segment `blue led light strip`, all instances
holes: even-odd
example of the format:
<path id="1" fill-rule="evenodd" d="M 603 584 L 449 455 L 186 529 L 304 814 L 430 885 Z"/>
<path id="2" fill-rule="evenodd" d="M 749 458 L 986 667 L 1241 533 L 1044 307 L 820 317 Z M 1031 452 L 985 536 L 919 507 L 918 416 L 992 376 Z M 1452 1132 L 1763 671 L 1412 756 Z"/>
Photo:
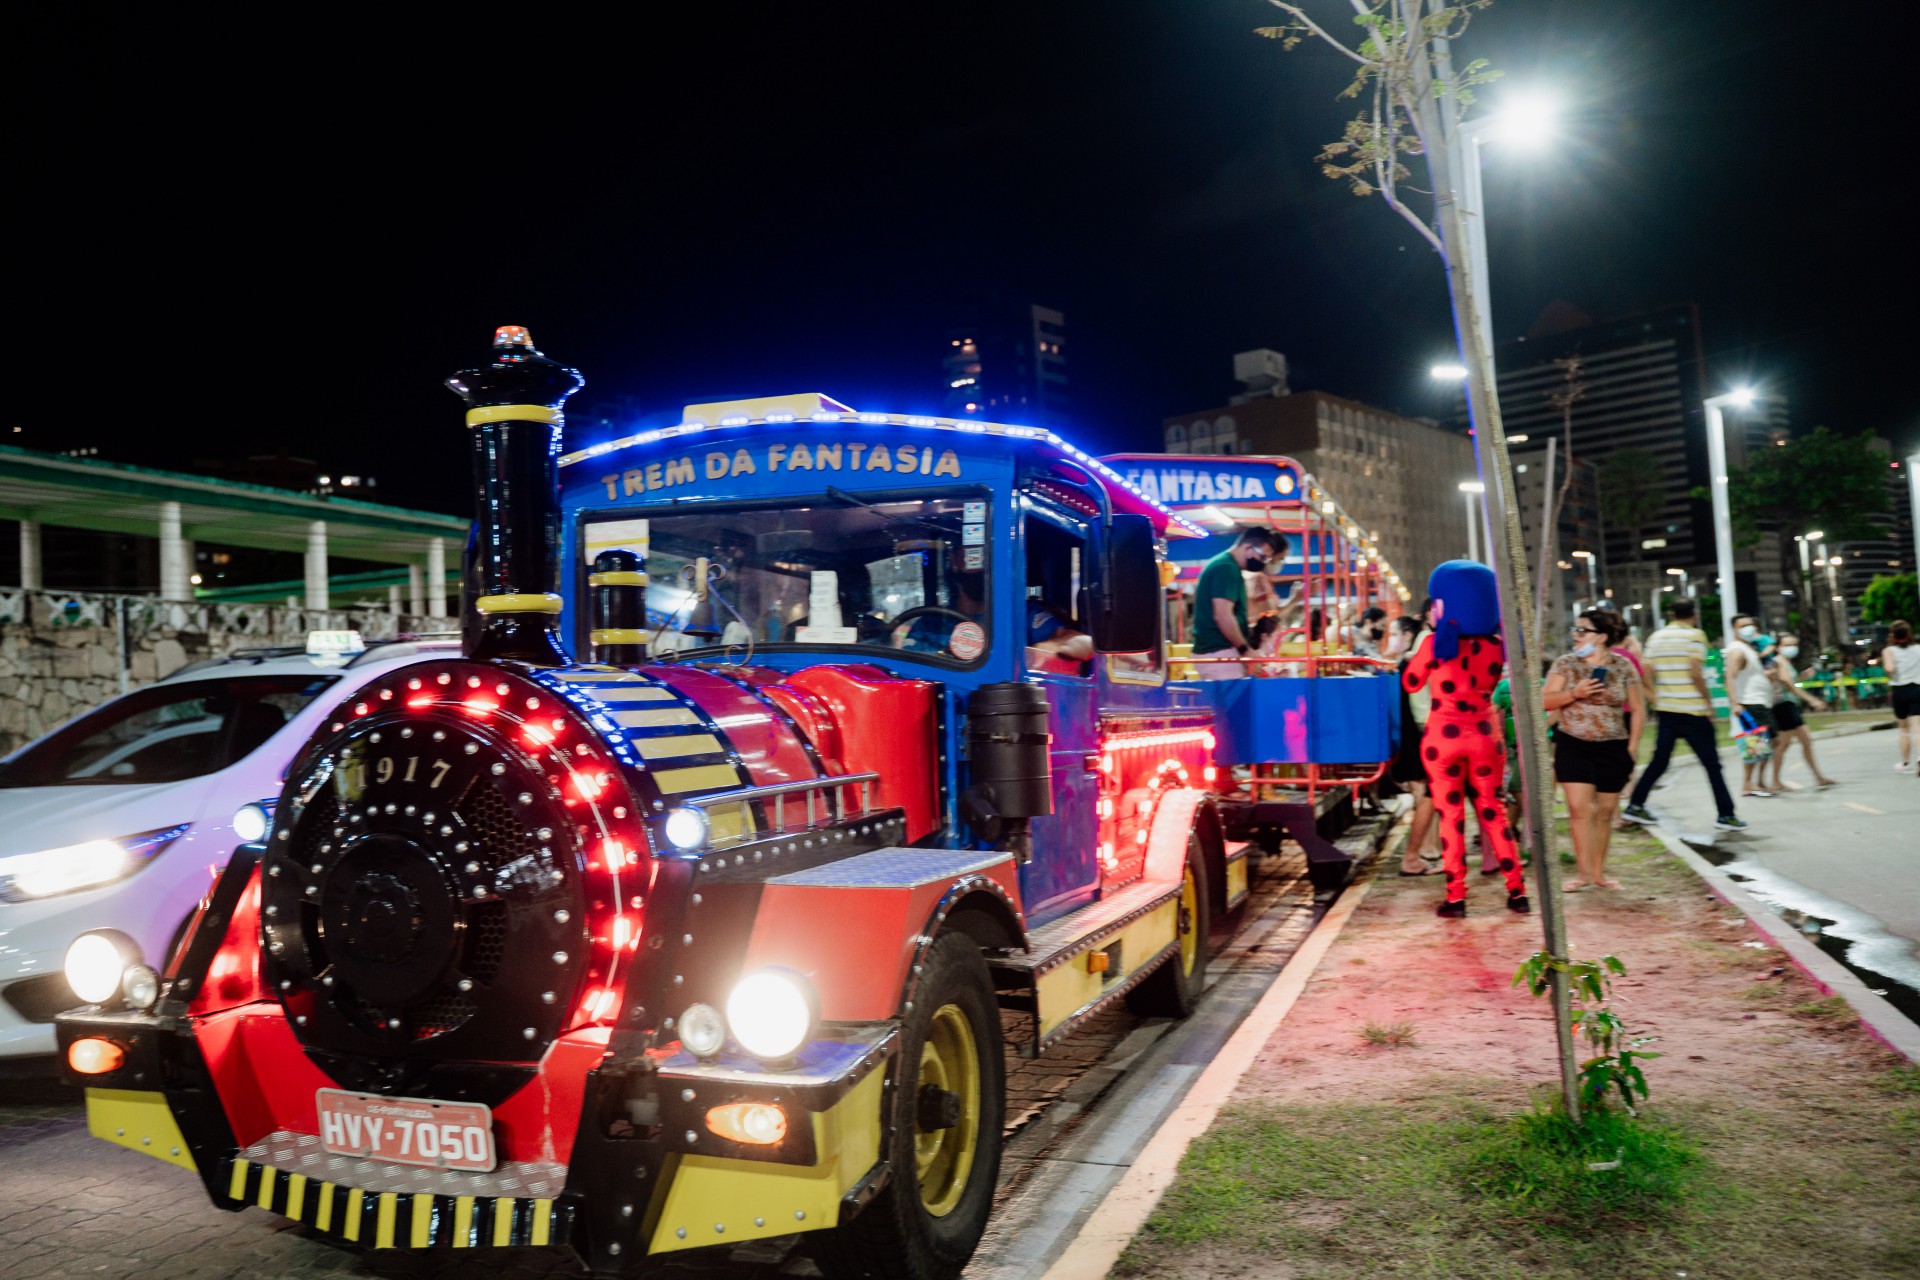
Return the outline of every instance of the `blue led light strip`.
<path id="1" fill-rule="evenodd" d="M 833 413 L 824 411 L 811 414 L 808 420 L 824 425 L 887 426 L 938 430 L 1037 441 L 1059 449 L 1080 464 L 1097 473 L 1111 485 L 1166 516 L 1169 522 L 1194 536 L 1207 536 L 1208 530 L 1180 516 L 1160 501 L 1150 498 L 1097 457 L 1080 450 L 1051 431 L 1036 427 L 868 412 Z M 650 444 L 712 429 L 742 426 L 792 424 L 800 419 L 789 413 L 774 413 L 762 418 L 739 415 L 725 417 L 713 424 L 695 420 L 614 439 L 561 457 L 558 465 L 565 467 L 634 446 Z"/>

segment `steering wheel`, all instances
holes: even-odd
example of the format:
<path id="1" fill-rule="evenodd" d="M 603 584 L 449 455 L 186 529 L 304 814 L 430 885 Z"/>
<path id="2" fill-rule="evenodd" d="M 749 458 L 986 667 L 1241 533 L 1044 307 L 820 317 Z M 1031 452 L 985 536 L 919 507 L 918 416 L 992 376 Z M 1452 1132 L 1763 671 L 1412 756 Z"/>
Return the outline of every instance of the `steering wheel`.
<path id="1" fill-rule="evenodd" d="M 889 631 L 896 630 L 904 624 L 909 624 L 923 616 L 942 615 L 953 618 L 959 622 L 972 622 L 977 620 L 957 610 L 939 606 L 918 606 L 902 612 L 887 623 Z"/>

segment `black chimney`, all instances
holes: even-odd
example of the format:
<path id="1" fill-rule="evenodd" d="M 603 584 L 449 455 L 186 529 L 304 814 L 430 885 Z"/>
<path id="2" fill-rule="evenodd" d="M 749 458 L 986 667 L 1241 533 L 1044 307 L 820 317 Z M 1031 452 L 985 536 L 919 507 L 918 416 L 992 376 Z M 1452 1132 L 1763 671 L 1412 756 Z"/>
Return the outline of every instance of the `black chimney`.
<path id="1" fill-rule="evenodd" d="M 474 567 L 479 591 L 473 603 L 479 615 L 478 637 L 468 645 L 469 656 L 553 665 L 571 661 L 554 631 L 562 601 L 555 593 L 559 528 L 557 465 L 564 400 L 585 382 L 577 371 L 549 360 L 535 348 L 525 327 L 505 325 L 496 331 L 491 363 L 454 374 L 445 384 L 467 403 L 477 499 Z"/>

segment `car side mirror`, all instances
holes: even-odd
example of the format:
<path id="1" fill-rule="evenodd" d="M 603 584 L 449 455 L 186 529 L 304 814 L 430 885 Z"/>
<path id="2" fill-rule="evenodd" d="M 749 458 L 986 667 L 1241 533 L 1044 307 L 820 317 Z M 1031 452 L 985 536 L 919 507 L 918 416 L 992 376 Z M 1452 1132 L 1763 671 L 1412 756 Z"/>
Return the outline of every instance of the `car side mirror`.
<path id="1" fill-rule="evenodd" d="M 1153 650 L 1160 642 L 1161 581 L 1154 555 L 1155 536 L 1151 520 L 1142 514 L 1115 513 L 1104 529 L 1100 547 L 1099 578 L 1088 593 L 1090 632 L 1095 650 L 1105 653 L 1141 653 Z"/>

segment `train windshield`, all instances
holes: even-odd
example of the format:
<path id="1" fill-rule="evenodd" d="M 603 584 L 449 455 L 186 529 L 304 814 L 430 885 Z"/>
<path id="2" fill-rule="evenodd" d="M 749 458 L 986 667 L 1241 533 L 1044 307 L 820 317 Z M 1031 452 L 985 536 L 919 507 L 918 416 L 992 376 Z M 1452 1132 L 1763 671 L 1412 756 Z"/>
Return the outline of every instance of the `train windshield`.
<path id="1" fill-rule="evenodd" d="M 748 649 L 832 646 L 924 655 L 932 660 L 971 665 L 985 657 L 988 641 L 987 502 L 983 495 L 872 502 L 840 494 L 796 508 L 706 511 L 587 526 L 588 547 L 601 548 L 618 543 L 600 530 L 623 530 L 625 547 L 643 559 L 648 578 L 646 609 L 653 653 L 725 650 L 735 659 Z M 698 599 L 695 581 L 704 566 L 708 598 Z"/>

